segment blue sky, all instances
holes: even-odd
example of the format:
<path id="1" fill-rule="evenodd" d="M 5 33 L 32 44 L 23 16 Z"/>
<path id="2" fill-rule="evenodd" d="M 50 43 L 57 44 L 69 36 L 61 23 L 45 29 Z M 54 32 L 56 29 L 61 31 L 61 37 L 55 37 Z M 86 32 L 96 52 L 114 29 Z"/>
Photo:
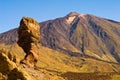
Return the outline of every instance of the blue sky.
<path id="1" fill-rule="evenodd" d="M 35 18 L 38 22 L 46 21 L 47 20 L 54 19 L 60 17 L 62 17 L 73 11 L 75 11 L 79 13 L 86 14 L 91 14 L 102 17 L 118 21 L 120 22 L 120 0 L 0 0 L 0 33 L 4 32 L 11 29 L 15 28 L 19 26 L 20 19 L 24 16 Z"/>

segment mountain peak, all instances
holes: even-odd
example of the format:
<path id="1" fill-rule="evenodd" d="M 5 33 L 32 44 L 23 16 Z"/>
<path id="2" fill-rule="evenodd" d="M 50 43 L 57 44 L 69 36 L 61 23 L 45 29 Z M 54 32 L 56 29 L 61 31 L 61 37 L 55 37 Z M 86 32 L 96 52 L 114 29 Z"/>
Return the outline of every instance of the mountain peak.
<path id="1" fill-rule="evenodd" d="M 71 12 L 66 16 L 66 20 L 68 24 L 71 24 L 74 20 L 82 17 L 82 18 L 86 18 L 85 17 L 84 15 L 86 14 L 80 14 L 76 12 Z"/>
<path id="2" fill-rule="evenodd" d="M 71 17 L 72 16 L 76 16 L 81 15 L 79 13 L 75 12 L 70 12 L 67 16 Z"/>

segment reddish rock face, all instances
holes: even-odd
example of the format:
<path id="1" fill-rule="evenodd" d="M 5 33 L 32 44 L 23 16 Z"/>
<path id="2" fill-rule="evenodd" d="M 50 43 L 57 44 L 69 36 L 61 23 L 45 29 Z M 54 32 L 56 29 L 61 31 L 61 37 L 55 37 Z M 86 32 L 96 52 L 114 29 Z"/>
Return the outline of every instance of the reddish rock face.
<path id="1" fill-rule="evenodd" d="M 23 17 L 20 22 L 20 25 L 18 29 L 18 42 L 17 42 L 20 47 L 23 47 L 21 48 L 25 51 L 26 55 L 24 59 L 23 58 L 22 63 L 29 65 L 30 67 L 34 67 L 37 61 L 39 56 L 38 53 L 38 47 L 40 40 L 40 28 L 39 30 L 40 27 L 38 23 L 38 22 L 31 18 L 25 17 Z"/>

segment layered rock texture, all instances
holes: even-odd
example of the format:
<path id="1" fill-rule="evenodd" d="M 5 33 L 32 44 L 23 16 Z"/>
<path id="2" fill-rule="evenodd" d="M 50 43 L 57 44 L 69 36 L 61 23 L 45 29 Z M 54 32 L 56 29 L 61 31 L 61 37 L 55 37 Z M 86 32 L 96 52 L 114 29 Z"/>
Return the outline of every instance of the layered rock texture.
<path id="1" fill-rule="evenodd" d="M 10 55 L 6 53 L 9 53 L 2 50 L 0 50 L 0 80 L 18 80 L 16 79 L 25 80 L 31 80 L 32 78 L 23 70 L 19 67 L 18 67 L 16 63 L 11 60 L 13 59 L 11 59 L 13 55 L 12 53 L 10 58 Z M 17 59 L 16 57 L 15 59 Z"/>
<path id="2" fill-rule="evenodd" d="M 21 62 L 24 63 L 30 66 L 30 67 L 34 67 L 36 63 L 38 60 L 39 55 L 38 54 L 38 50 L 40 39 L 40 27 L 38 23 L 38 22 L 31 18 L 25 17 L 24 16 L 20 22 L 20 25 L 18 29 L 18 42 L 17 42 L 20 47 L 23 47 L 21 48 L 25 51 L 26 55 L 23 61 Z"/>

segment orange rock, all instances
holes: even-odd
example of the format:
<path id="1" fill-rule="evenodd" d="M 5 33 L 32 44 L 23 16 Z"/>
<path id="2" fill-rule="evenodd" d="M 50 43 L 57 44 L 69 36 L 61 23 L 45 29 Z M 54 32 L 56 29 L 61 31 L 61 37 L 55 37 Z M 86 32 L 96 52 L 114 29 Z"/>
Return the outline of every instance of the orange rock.
<path id="1" fill-rule="evenodd" d="M 20 25 L 18 29 L 18 42 L 17 42 L 20 47 L 23 47 L 21 48 L 25 51 L 26 55 L 24 59 L 23 58 L 22 63 L 29 65 L 30 67 L 34 67 L 37 62 L 39 56 L 38 53 L 38 46 L 36 45 L 39 45 L 40 39 L 40 27 L 38 23 L 38 22 L 31 18 L 25 17 L 24 16 L 20 22 Z"/>

